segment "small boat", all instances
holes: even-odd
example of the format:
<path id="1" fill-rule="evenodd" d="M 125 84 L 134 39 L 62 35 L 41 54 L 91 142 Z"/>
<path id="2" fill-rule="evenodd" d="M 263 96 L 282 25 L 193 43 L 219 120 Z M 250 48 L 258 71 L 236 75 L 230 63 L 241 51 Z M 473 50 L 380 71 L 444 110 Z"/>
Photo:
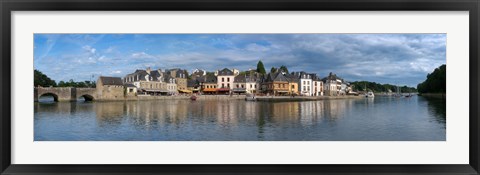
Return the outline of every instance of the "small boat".
<path id="1" fill-rule="evenodd" d="M 193 101 L 194 101 L 198 98 L 194 95 L 193 95 L 189 98 Z"/>
<path id="2" fill-rule="evenodd" d="M 364 95 L 366 96 L 364 97 L 369 98 L 374 98 L 374 93 L 371 91 L 370 91 Z"/>
<path id="3" fill-rule="evenodd" d="M 248 101 L 256 101 L 256 99 L 254 95 L 252 94 L 246 94 L 245 100 Z"/>

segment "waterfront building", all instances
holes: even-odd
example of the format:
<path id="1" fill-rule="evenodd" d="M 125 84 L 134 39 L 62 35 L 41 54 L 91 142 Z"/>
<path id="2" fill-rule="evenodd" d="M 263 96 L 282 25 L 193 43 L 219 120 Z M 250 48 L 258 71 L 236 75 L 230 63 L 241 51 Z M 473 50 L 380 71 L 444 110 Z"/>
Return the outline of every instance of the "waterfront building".
<path id="1" fill-rule="evenodd" d="M 174 95 L 178 93 L 177 85 L 176 80 L 174 77 L 168 74 L 165 74 L 164 76 L 164 80 L 162 80 L 166 83 L 168 94 L 170 95 Z"/>
<path id="2" fill-rule="evenodd" d="M 138 91 L 136 86 L 132 84 L 128 83 L 127 83 L 124 85 L 126 89 L 126 96 L 130 97 L 135 96 L 137 96 L 137 91 Z"/>
<path id="3" fill-rule="evenodd" d="M 196 93 L 200 92 L 200 84 L 198 80 L 197 79 L 196 77 L 195 79 L 193 79 L 187 80 L 187 89 L 189 92 L 190 93 Z"/>
<path id="4" fill-rule="evenodd" d="M 229 94 L 232 89 L 233 89 L 234 85 L 234 79 L 236 75 L 233 73 L 235 72 L 227 68 L 224 68 L 224 69 L 216 71 L 215 74 L 217 77 L 217 82 L 218 92 L 224 94 Z M 237 70 L 237 74 L 238 76 L 238 72 Z"/>
<path id="5" fill-rule="evenodd" d="M 301 71 L 303 72 L 295 72 L 294 75 L 298 77 L 298 93 L 299 91 L 300 95 L 307 96 L 312 96 L 313 94 L 312 82 L 312 78 L 311 74 L 309 74 L 305 72 Z"/>
<path id="6" fill-rule="evenodd" d="M 242 93 L 246 93 L 246 74 L 241 74 L 243 75 L 238 75 L 234 77 L 234 88 L 232 90 L 233 93 L 241 94 Z"/>
<path id="7" fill-rule="evenodd" d="M 151 70 L 149 67 L 145 70 L 137 70 L 133 73 L 129 74 L 125 76 L 123 82 L 126 84 L 132 84 L 137 87 L 138 92 L 139 94 L 152 95 L 164 95 L 168 94 L 167 85 L 163 80 L 164 73 L 160 69 L 156 70 Z"/>
<path id="8" fill-rule="evenodd" d="M 345 93 L 341 93 L 343 81 L 343 79 L 339 78 L 337 75 L 330 72 L 328 76 L 322 79 L 322 80 L 324 83 L 324 87 L 325 95 L 332 96 L 336 96 L 344 94 Z"/>
<path id="9" fill-rule="evenodd" d="M 313 88 L 312 92 L 313 90 L 313 96 L 322 96 L 324 95 L 323 90 L 323 82 L 320 78 L 320 77 L 315 74 L 311 74 L 312 78 Z"/>
<path id="10" fill-rule="evenodd" d="M 267 74 L 267 76 L 263 84 L 266 88 L 266 91 L 264 91 L 270 95 L 278 96 L 276 95 L 287 95 L 289 91 L 287 90 L 289 89 L 288 87 L 289 83 L 283 72 L 277 72 L 275 73 L 271 73 Z"/>
<path id="11" fill-rule="evenodd" d="M 254 94 L 260 92 L 260 82 L 261 84 L 260 78 L 260 74 L 254 71 L 249 71 L 248 74 L 245 79 L 245 84 L 246 92 L 252 94 Z"/>
<path id="12" fill-rule="evenodd" d="M 165 70 L 167 71 L 165 72 L 176 79 L 177 86 L 177 90 L 182 93 L 186 93 L 190 92 L 187 89 L 187 82 L 188 74 L 187 70 L 183 70 L 178 68 L 174 68 L 174 69 Z"/>
<path id="13" fill-rule="evenodd" d="M 204 77 L 203 75 L 201 82 L 200 80 L 200 84 L 201 92 L 204 94 L 217 94 L 217 85 L 218 87 L 217 81 L 217 77 L 212 73 L 207 73 Z"/>
<path id="14" fill-rule="evenodd" d="M 96 84 L 96 88 L 97 96 L 99 100 L 117 100 L 124 99 L 124 84 L 121 78 L 119 77 L 110 77 L 100 76 L 97 81 Z"/>
<path id="15" fill-rule="evenodd" d="M 299 80 L 298 77 L 292 74 L 287 74 L 285 75 L 288 81 L 288 94 L 291 95 L 298 95 L 298 84 Z"/>

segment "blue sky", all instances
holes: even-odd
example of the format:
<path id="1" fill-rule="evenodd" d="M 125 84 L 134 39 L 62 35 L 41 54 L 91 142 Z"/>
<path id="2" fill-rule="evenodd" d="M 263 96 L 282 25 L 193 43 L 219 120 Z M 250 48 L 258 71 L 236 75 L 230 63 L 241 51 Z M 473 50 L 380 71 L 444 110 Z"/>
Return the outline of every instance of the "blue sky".
<path id="1" fill-rule="evenodd" d="M 426 75 L 442 64 L 446 64 L 446 34 L 34 34 L 34 68 L 39 70 L 58 82 L 72 79 L 76 81 L 90 80 L 93 74 L 95 80 L 99 76 L 117 76 L 122 77 L 139 69 L 149 67 L 153 69 L 182 68 L 186 69 L 190 72 L 196 68 L 211 71 L 224 68 L 236 68 L 242 70 L 255 69 L 258 60 L 262 60 L 268 72 L 272 66 L 278 67 L 285 64 L 292 71 L 304 71 L 318 74 L 322 77 L 327 76 L 329 72 L 333 72 L 348 81 L 354 81 L 363 80 L 402 85 L 415 86 L 426 79 Z"/>

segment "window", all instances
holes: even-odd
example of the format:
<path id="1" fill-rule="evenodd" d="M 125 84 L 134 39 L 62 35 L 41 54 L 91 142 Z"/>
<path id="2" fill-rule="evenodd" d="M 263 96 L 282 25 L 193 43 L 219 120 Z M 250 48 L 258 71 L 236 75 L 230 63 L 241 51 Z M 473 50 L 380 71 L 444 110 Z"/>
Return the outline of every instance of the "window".
<path id="1" fill-rule="evenodd" d="M 227 78 L 227 82 L 230 82 L 230 78 Z"/>
<path id="2" fill-rule="evenodd" d="M 223 83 L 222 84 L 222 88 L 224 88 L 225 87 Z"/>
<path id="3" fill-rule="evenodd" d="M 294 89 L 296 87 L 293 85 L 291 85 L 291 88 Z"/>
<path id="4" fill-rule="evenodd" d="M 305 83 L 307 82 L 303 81 L 303 85 L 307 84 Z"/>
<path id="5" fill-rule="evenodd" d="M 224 78 L 222 78 L 222 82 L 224 82 Z"/>
<path id="6" fill-rule="evenodd" d="M 230 84 L 227 84 L 227 87 L 230 87 Z"/>
<path id="7" fill-rule="evenodd" d="M 250 84 L 250 88 L 252 88 L 252 84 Z"/>

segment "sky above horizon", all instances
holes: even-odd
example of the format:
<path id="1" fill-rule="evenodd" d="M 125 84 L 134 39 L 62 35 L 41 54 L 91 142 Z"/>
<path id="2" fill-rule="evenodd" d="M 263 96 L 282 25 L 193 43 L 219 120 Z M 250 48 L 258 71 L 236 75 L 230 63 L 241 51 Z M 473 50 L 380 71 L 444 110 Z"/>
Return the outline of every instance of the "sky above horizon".
<path id="1" fill-rule="evenodd" d="M 347 81 L 372 81 L 383 84 L 405 85 L 414 87 L 426 79 L 427 74 L 446 62 L 446 34 L 34 34 L 34 68 L 42 72 L 57 82 L 71 80 L 78 81 L 95 80 L 100 76 L 115 76 L 122 77 L 139 69 L 145 69 L 149 67 L 156 69 L 180 68 L 187 69 L 190 73 L 195 69 L 202 69 L 210 71 L 226 68 L 234 68 L 242 70 L 256 69 L 257 61 L 262 60 L 268 73 L 272 66 L 277 67 L 284 65 L 288 67 L 289 71 L 303 71 L 311 73 L 316 73 L 321 77 L 326 77 L 330 71 Z"/>

